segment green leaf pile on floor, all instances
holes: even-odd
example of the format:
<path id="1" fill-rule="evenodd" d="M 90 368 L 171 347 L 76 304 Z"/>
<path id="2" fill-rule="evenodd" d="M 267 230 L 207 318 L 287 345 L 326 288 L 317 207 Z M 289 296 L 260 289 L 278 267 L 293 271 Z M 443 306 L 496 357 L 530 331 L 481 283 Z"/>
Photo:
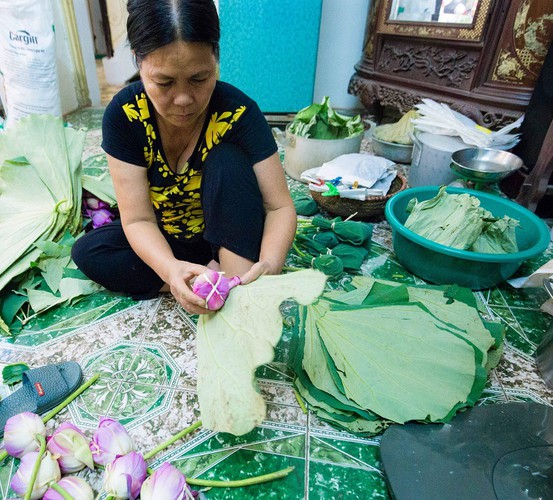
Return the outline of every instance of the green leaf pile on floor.
<path id="1" fill-rule="evenodd" d="M 295 330 L 293 367 L 297 377 L 294 383 L 300 395 L 320 418 L 340 428 L 359 435 L 375 435 L 393 422 L 402 423 L 411 421 L 432 422 L 447 422 L 463 407 L 473 406 L 481 395 L 490 369 L 496 365 L 501 355 L 503 343 L 503 329 L 500 323 L 483 321 L 478 311 L 476 301 L 470 290 L 458 287 L 408 286 L 358 276 L 352 280 L 351 290 L 327 292 L 315 304 L 299 307 Z"/>
<path id="2" fill-rule="evenodd" d="M 45 115 L 31 115 L 20 120 L 12 127 L 0 135 L 0 235 L 0 290 L 14 277 L 28 269 L 30 263 L 42 252 L 35 244 L 40 241 L 59 241 L 68 229 L 72 235 L 81 231 L 81 185 L 80 168 L 85 133 L 64 127 L 61 119 Z"/>
<path id="3" fill-rule="evenodd" d="M 22 119 L 0 135 L 0 254 L 0 331 L 9 334 L 28 317 L 57 304 L 70 302 L 78 297 L 97 291 L 100 287 L 92 282 L 76 269 L 70 258 L 70 249 L 75 238 L 82 230 L 81 202 L 82 195 L 81 159 L 85 137 L 85 132 L 64 127 L 62 119 L 47 115 L 31 115 Z M 27 314 L 21 313 L 27 303 Z"/>

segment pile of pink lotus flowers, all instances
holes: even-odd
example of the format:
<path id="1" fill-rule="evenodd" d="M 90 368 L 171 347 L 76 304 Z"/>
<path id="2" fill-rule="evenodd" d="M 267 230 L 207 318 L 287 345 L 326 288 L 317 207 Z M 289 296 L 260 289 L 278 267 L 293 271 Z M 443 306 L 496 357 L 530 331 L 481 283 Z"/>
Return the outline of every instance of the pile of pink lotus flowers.
<path id="1" fill-rule="evenodd" d="M 102 418 L 90 441 L 80 429 L 68 422 L 61 424 L 50 436 L 46 436 L 46 428 L 40 416 L 30 412 L 24 412 L 8 419 L 5 427 L 4 438 L 5 451 L 10 455 L 20 459 L 19 467 L 10 484 L 13 491 L 21 497 L 28 499 L 62 500 L 66 499 L 83 500 L 94 500 L 94 493 L 90 485 L 81 478 L 71 475 L 85 468 L 105 468 L 102 487 L 107 499 L 136 499 L 139 495 L 142 500 L 182 500 L 196 497 L 198 493 L 190 489 L 183 474 L 168 462 L 148 476 L 147 465 L 143 456 L 135 451 L 133 443 L 125 428 L 118 421 L 108 418 Z"/>

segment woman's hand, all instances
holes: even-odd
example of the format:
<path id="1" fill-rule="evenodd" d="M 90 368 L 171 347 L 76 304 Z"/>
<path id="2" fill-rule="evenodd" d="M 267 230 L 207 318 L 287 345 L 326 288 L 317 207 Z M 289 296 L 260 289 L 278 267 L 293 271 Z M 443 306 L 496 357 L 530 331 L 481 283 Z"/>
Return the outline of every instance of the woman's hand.
<path id="1" fill-rule="evenodd" d="M 278 274 L 279 270 L 275 269 L 268 261 L 260 261 L 252 265 L 249 271 L 240 276 L 242 285 L 250 283 L 254 281 L 259 277 L 263 275 L 269 275 Z"/>
<path id="2" fill-rule="evenodd" d="M 192 284 L 195 278 L 207 271 L 208 267 L 183 261 L 177 261 L 177 263 L 172 267 L 168 281 L 171 293 L 187 312 L 191 314 L 204 314 L 212 312 L 205 307 L 205 300 L 197 296 L 192 290 Z"/>

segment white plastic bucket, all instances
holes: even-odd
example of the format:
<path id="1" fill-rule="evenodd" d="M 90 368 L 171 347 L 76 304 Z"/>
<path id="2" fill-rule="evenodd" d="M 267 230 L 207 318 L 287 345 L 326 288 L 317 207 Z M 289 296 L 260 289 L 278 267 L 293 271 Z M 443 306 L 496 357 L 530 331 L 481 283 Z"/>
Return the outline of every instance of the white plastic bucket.
<path id="1" fill-rule="evenodd" d="M 301 180 L 301 175 L 305 170 L 321 166 L 322 164 L 338 157 L 344 154 L 359 153 L 363 136 L 363 132 L 348 138 L 328 140 L 314 139 L 298 136 L 290 132 L 289 125 L 286 128 L 285 137 L 277 136 L 277 140 L 284 146 L 284 169 L 289 176 L 296 180 Z"/>
<path id="2" fill-rule="evenodd" d="M 412 136 L 414 144 L 412 160 L 408 175 L 408 184 L 410 187 L 447 185 L 457 179 L 458 175 L 450 167 L 452 153 L 458 150 L 467 148 L 472 146 L 466 144 L 461 138 L 428 133 L 429 132 L 417 132 Z"/>

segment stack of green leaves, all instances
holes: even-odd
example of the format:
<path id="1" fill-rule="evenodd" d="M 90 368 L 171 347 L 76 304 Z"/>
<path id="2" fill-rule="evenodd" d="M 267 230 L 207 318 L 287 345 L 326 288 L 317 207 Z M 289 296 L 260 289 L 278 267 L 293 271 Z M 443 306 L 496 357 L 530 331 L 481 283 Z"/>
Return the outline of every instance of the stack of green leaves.
<path id="1" fill-rule="evenodd" d="M 47 115 L 31 115 L 20 120 L 11 128 L 0 134 L 0 250 L 0 334 L 15 334 L 31 318 L 55 305 L 72 303 L 79 298 L 97 291 L 100 287 L 77 270 L 70 257 L 71 247 L 82 230 L 81 202 L 83 188 L 111 205 L 115 205 L 115 195 L 111 179 L 107 173 L 100 176 L 82 175 L 81 160 L 85 136 L 84 132 L 64 127 L 62 119 Z"/>
<path id="2" fill-rule="evenodd" d="M 482 321 L 475 299 L 470 290 L 458 287 L 408 286 L 359 276 L 354 278 L 349 290 L 326 292 L 316 303 L 299 308 L 295 326 L 293 367 L 297 375 L 295 386 L 300 395 L 320 418 L 340 428 L 359 435 L 373 435 L 379 433 L 392 422 L 403 423 L 411 421 L 430 422 L 447 422 L 461 409 L 475 404 L 484 389 L 489 371 L 498 363 L 503 343 L 503 329 L 500 323 Z"/>
<path id="3" fill-rule="evenodd" d="M 289 130 L 292 133 L 302 137 L 308 137 L 314 139 L 319 139 L 328 140 L 345 138 L 357 135 L 363 133 L 364 129 L 360 114 L 351 117 L 340 114 L 333 110 L 330 104 L 328 96 L 325 96 L 320 104 L 313 104 L 299 111 L 294 118 L 290 125 Z"/>
<path id="4" fill-rule="evenodd" d="M 12 127 L 0 135 L 0 235 L 0 291 L 13 278 L 28 269 L 31 262 L 37 259 L 41 252 L 36 243 L 42 241 L 59 241 L 67 230 L 73 235 L 81 231 L 81 203 L 82 189 L 80 169 L 85 133 L 64 127 L 61 119 L 46 115 L 31 115 L 20 120 Z"/>
<path id="5" fill-rule="evenodd" d="M 498 254 L 509 253 L 514 253 L 518 251 L 515 230 L 519 222 L 507 216 L 500 218 L 494 217 L 492 213 L 480 206 L 480 200 L 476 197 L 467 193 L 457 194 L 450 194 L 446 192 L 446 186 L 442 186 L 435 197 L 430 199 L 419 202 L 416 198 L 411 199 L 407 207 L 409 215 L 405 223 L 405 227 L 425 238 L 450 247 L 474 252 Z"/>
<path id="6" fill-rule="evenodd" d="M 363 222 L 353 221 L 343 221 L 340 217 L 330 220 L 317 216 L 310 220 L 299 220 L 298 228 L 292 248 L 291 255 L 295 262 L 300 265 L 312 267 L 321 271 L 330 277 L 339 278 L 344 270 L 353 273 L 358 273 L 364 261 L 369 254 L 372 232 L 372 225 Z"/>

